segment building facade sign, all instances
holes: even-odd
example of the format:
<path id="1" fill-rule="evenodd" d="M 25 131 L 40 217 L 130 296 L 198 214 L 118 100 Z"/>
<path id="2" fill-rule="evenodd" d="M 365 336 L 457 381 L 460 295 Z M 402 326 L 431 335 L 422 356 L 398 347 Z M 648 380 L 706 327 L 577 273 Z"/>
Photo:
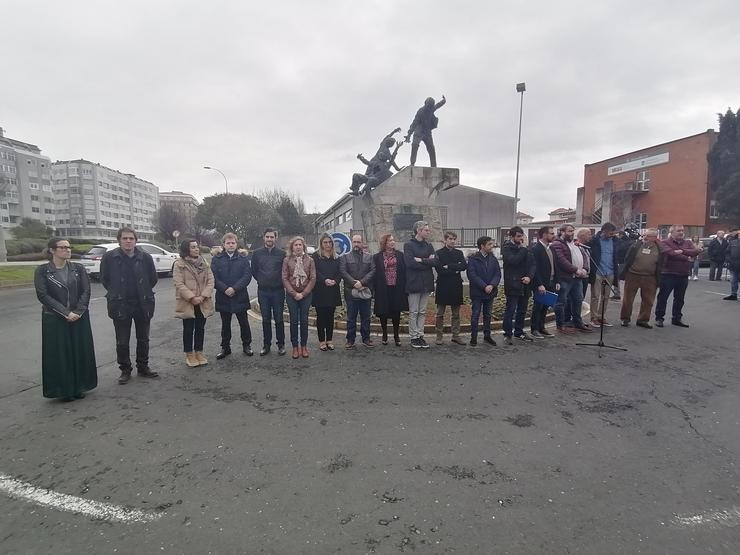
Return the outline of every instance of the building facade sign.
<path id="1" fill-rule="evenodd" d="M 611 166 L 607 168 L 607 174 L 608 176 L 657 165 L 669 162 L 669 152 L 663 153 L 638 159 L 629 161 L 618 165 Z"/>

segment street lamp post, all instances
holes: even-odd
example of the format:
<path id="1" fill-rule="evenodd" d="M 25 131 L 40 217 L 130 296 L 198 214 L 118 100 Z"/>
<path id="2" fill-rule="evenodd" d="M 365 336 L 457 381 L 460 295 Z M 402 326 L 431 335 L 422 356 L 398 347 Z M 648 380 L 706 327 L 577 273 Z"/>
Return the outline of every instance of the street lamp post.
<path id="1" fill-rule="evenodd" d="M 520 162 L 521 140 L 523 106 L 523 98 L 526 87 L 525 83 L 524 82 L 516 84 L 516 92 L 521 93 L 520 102 L 519 127 L 518 134 L 517 159 L 516 164 L 515 189 L 514 220 L 514 224 L 516 224 L 516 219 L 518 212 L 518 190 L 519 170 Z"/>
<path id="2" fill-rule="evenodd" d="M 206 166 L 202 167 L 208 170 L 212 170 L 216 171 L 221 174 L 224 179 L 225 183 L 225 191 L 227 195 L 228 193 L 228 181 L 225 174 L 219 169 L 214 167 Z"/>

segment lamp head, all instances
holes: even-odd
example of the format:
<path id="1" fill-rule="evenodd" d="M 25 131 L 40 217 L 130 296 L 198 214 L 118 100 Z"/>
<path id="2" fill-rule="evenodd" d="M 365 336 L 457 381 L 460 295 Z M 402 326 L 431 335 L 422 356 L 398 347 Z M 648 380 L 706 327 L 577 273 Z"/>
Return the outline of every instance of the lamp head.
<path id="1" fill-rule="evenodd" d="M 516 84 L 516 91 L 520 93 L 525 92 L 526 88 L 526 86 L 524 82 Z"/>

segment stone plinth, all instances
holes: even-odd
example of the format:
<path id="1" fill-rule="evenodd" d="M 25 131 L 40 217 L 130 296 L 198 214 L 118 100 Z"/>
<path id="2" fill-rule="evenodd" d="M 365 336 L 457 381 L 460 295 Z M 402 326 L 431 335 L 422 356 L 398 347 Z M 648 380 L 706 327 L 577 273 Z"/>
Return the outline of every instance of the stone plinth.
<path id="1" fill-rule="evenodd" d="M 413 233 L 413 223 L 418 220 L 424 220 L 428 222 L 432 230 L 431 240 L 437 249 L 442 245 L 443 235 L 441 212 L 443 207 L 438 204 L 437 199 L 440 192 L 459 185 L 459 168 L 435 168 L 411 166 L 402 169 L 368 194 L 356 197 L 353 202 L 353 227 L 357 230 L 362 229 L 371 253 L 379 250 L 379 240 L 382 235 L 392 232 L 397 242 L 397 248 L 402 249 L 403 242 L 409 240 Z"/>

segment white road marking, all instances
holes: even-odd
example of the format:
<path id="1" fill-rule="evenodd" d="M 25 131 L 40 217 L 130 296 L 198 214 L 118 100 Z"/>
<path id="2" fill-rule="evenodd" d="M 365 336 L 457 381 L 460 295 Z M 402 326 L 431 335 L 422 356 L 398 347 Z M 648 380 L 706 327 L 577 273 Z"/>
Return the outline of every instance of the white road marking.
<path id="1" fill-rule="evenodd" d="M 26 501 L 58 510 L 80 514 L 107 521 L 128 523 L 137 522 L 149 522 L 159 519 L 162 514 L 154 514 L 134 509 L 86 499 L 41 488 L 0 473 L 0 491 L 12 498 Z"/>
<path id="2" fill-rule="evenodd" d="M 697 515 L 683 516 L 675 516 L 673 520 L 674 524 L 681 527 L 691 527 L 706 526 L 713 528 L 721 526 L 734 527 L 740 525 L 740 508 L 733 506 L 732 509 L 726 510 L 706 511 Z"/>
<path id="3" fill-rule="evenodd" d="M 713 294 L 717 295 L 724 296 L 727 294 L 725 293 L 711 291 L 707 291 L 705 290 L 704 292 L 709 294 Z"/>

